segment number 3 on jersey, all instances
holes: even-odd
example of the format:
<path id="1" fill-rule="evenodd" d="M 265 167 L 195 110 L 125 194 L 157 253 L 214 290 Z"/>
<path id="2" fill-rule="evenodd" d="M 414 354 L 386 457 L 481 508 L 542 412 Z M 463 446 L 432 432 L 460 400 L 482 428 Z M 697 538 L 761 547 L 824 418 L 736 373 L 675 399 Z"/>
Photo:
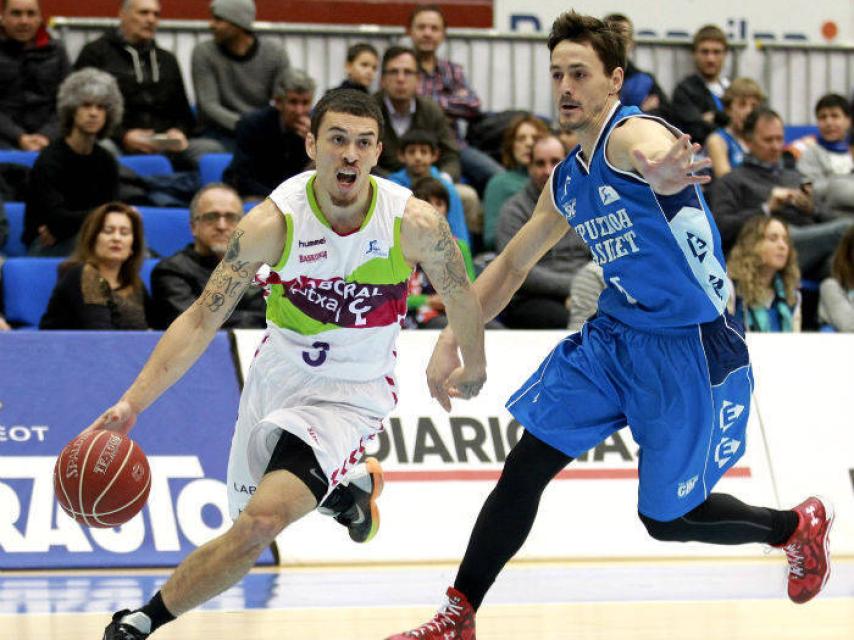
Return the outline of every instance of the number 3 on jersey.
<path id="1" fill-rule="evenodd" d="M 327 357 L 327 352 L 330 348 L 330 344 L 328 343 L 318 341 L 313 343 L 312 348 L 317 351 L 302 351 L 302 357 L 304 362 L 310 366 L 317 367 L 322 365 L 325 361 Z"/>
<path id="2" fill-rule="evenodd" d="M 619 276 L 613 276 L 609 278 L 612 285 L 620 291 L 626 298 L 630 304 L 637 304 L 637 300 L 630 295 L 621 284 Z"/>

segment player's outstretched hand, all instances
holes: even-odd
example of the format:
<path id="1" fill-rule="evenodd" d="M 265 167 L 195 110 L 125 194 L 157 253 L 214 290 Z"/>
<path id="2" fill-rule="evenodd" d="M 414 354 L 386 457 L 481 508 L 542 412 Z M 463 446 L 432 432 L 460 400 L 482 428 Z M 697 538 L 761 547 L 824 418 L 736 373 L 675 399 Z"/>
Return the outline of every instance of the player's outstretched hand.
<path id="1" fill-rule="evenodd" d="M 435 346 L 426 370 L 427 382 L 430 394 L 446 411 L 450 411 L 451 407 L 450 397 L 448 392 L 447 383 L 452 373 L 461 368 L 461 362 L 456 343 L 449 335 L 443 332 L 440 336 Z"/>
<path id="2" fill-rule="evenodd" d="M 663 195 L 671 195 L 677 193 L 689 185 L 707 183 L 712 179 L 707 175 L 694 175 L 695 172 L 712 166 L 709 158 L 694 161 L 694 155 L 702 149 L 701 145 L 691 143 L 689 135 L 683 133 L 673 144 L 665 155 L 659 160 L 653 160 L 649 158 L 639 149 L 634 149 L 632 153 L 637 163 L 637 168 L 656 193 Z"/>
<path id="3" fill-rule="evenodd" d="M 120 432 L 127 435 L 136 422 L 137 414 L 126 400 L 121 400 L 101 414 L 85 431 L 105 429 Z"/>

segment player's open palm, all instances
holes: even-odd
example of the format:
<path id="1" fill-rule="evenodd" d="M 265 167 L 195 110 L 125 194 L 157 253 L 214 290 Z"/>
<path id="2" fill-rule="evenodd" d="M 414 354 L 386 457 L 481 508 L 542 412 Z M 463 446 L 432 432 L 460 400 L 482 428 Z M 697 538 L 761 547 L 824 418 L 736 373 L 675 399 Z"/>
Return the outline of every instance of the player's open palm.
<path id="1" fill-rule="evenodd" d="M 703 148 L 699 144 L 691 143 L 689 135 L 684 134 L 677 139 L 666 153 L 657 160 L 650 158 L 640 149 L 634 149 L 632 153 L 638 170 L 656 193 L 663 195 L 672 195 L 693 184 L 704 184 L 709 182 L 711 178 L 707 175 L 695 175 L 696 172 L 711 166 L 711 160 L 707 158 L 695 160 L 694 156 Z"/>
<path id="2" fill-rule="evenodd" d="M 122 433 L 126 435 L 133 427 L 136 421 L 137 416 L 128 402 L 121 400 L 109 408 L 96 419 L 85 431 L 105 429 Z"/>

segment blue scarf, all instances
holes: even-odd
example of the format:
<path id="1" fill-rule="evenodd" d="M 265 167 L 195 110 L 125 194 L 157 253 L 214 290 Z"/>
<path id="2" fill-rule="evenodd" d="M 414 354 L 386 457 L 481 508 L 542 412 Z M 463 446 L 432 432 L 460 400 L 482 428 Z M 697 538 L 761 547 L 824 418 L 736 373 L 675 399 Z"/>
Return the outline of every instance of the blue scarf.
<path id="1" fill-rule="evenodd" d="M 774 295 L 771 307 L 778 314 L 780 325 L 779 331 L 785 333 L 792 332 L 793 324 L 793 308 L 787 302 L 784 284 L 781 276 L 776 274 L 773 281 Z M 746 319 L 749 330 L 766 333 L 773 331 L 771 321 L 769 309 L 761 305 L 747 307 Z"/>
<path id="2" fill-rule="evenodd" d="M 828 151 L 834 153 L 849 153 L 849 146 L 848 141 L 844 139 L 840 141 L 831 142 L 824 139 L 820 136 L 816 136 L 816 141 L 819 145 Z"/>

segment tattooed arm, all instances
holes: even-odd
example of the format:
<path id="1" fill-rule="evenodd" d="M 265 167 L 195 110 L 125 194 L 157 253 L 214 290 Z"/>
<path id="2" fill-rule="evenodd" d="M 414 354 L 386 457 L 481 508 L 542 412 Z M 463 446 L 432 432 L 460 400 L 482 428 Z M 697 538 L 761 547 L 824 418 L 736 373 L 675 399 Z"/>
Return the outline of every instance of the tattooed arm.
<path id="1" fill-rule="evenodd" d="M 271 200 L 265 200 L 251 211 L 239 224 L 233 233 L 223 259 L 213 272 L 204 290 L 198 299 L 172 323 L 164 333 L 139 375 L 118 403 L 102 414 L 88 429 L 106 428 L 126 432 L 132 428 L 137 414 L 146 408 L 182 376 L 196 361 L 205 350 L 217 331 L 232 312 L 260 266 L 265 263 L 275 264 L 282 255 L 286 231 L 283 217 Z"/>
<path id="2" fill-rule="evenodd" d="M 432 206 L 413 197 L 409 199 L 401 226 L 401 242 L 404 255 L 410 263 L 420 263 L 425 273 L 443 301 L 450 326 L 457 338 L 457 344 L 462 355 L 462 366 L 455 366 L 441 382 L 443 388 L 430 391 L 447 410 L 450 406 L 447 395 L 469 398 L 478 394 L 486 378 L 482 310 L 469 282 L 464 262 L 456 242 L 445 219 L 438 214 Z"/>

